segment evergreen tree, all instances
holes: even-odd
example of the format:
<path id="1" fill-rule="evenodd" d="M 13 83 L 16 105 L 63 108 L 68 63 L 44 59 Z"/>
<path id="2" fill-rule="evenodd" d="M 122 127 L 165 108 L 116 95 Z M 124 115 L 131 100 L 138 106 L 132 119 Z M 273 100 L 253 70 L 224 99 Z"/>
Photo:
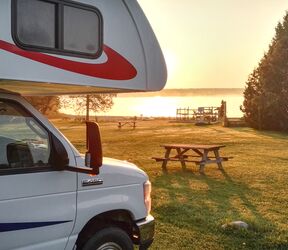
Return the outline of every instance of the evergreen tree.
<path id="1" fill-rule="evenodd" d="M 267 54 L 266 52 L 259 63 L 257 68 L 249 75 L 244 92 L 244 100 L 243 105 L 241 108 L 244 113 L 245 120 L 251 127 L 259 129 L 275 130 L 284 131 L 288 131 L 288 14 L 287 12 L 281 24 L 280 22 L 275 29 L 276 33 L 270 45 Z"/>

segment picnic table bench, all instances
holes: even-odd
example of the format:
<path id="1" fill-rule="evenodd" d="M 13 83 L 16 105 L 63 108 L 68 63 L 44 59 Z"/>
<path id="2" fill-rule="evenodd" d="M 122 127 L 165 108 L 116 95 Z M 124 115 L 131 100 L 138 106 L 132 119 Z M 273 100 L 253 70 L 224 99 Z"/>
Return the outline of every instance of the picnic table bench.
<path id="1" fill-rule="evenodd" d="M 164 157 L 151 157 L 158 162 L 162 162 L 162 170 L 167 173 L 167 165 L 168 161 L 179 161 L 181 164 L 183 170 L 186 170 L 186 162 L 193 162 L 197 165 L 199 165 L 199 171 L 204 174 L 204 168 L 206 164 L 217 163 L 219 169 L 223 169 L 222 162 L 227 160 L 233 157 L 220 157 L 219 149 L 225 147 L 224 145 L 206 145 L 200 144 L 202 145 L 194 144 L 164 144 L 159 146 L 164 147 L 165 151 Z M 176 151 L 176 155 L 171 156 L 171 151 Z M 186 154 L 192 151 L 193 154 Z M 210 154 L 213 153 L 213 155 Z"/>
<path id="2" fill-rule="evenodd" d="M 119 129 L 126 125 L 127 126 L 133 127 L 135 130 L 136 126 L 136 121 L 135 120 L 131 121 L 128 120 L 124 121 L 118 121 L 118 127 Z"/>

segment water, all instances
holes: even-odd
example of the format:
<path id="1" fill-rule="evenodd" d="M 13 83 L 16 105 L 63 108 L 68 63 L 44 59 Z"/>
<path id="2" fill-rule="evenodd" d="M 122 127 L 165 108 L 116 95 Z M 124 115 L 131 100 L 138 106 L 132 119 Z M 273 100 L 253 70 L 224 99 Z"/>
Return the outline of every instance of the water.
<path id="1" fill-rule="evenodd" d="M 130 96 L 131 94 L 127 96 L 118 95 L 114 100 L 114 105 L 111 110 L 105 113 L 98 113 L 98 115 L 117 116 L 139 116 L 141 115 L 145 117 L 176 117 L 176 108 L 193 108 L 213 106 L 218 107 L 221 105 L 221 100 L 226 101 L 227 105 L 227 117 L 241 117 L 244 115 L 240 110 L 240 106 L 243 102 L 243 96 L 240 94 L 212 95 L 174 96 Z"/>

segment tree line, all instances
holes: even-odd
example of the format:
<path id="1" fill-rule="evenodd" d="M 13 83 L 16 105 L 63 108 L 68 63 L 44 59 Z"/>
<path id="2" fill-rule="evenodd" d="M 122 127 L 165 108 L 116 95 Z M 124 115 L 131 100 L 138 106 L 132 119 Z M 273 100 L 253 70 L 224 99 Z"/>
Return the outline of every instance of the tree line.
<path id="1" fill-rule="evenodd" d="M 244 113 L 245 120 L 249 126 L 261 130 L 288 131 L 288 14 L 287 11 L 281 23 L 280 21 L 275 29 L 275 35 L 270 44 L 268 51 L 264 55 L 258 64 L 258 65 L 249 76 L 246 85 L 244 92 L 244 101 L 241 109 Z"/>
<path id="2" fill-rule="evenodd" d="M 73 109 L 74 113 L 80 115 L 86 114 L 86 119 L 89 120 L 89 112 L 93 112 L 96 113 L 102 111 L 107 111 L 112 108 L 113 104 L 113 98 L 117 95 L 113 94 L 93 94 L 89 95 L 76 95 L 68 96 L 61 98 L 58 96 L 43 96 L 39 97 L 39 96 L 26 97 L 27 100 L 37 109 L 46 116 L 59 114 L 59 110 L 62 108 L 67 109 Z"/>

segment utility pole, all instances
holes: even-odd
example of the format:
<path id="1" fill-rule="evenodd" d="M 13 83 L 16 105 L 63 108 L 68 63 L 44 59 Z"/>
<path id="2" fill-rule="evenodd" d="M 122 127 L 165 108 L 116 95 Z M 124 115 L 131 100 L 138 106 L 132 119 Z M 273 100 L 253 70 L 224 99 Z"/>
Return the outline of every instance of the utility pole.
<path id="1" fill-rule="evenodd" d="M 89 106 L 90 102 L 90 96 L 88 95 L 86 95 L 86 121 L 89 121 L 89 112 L 90 104 Z"/>

